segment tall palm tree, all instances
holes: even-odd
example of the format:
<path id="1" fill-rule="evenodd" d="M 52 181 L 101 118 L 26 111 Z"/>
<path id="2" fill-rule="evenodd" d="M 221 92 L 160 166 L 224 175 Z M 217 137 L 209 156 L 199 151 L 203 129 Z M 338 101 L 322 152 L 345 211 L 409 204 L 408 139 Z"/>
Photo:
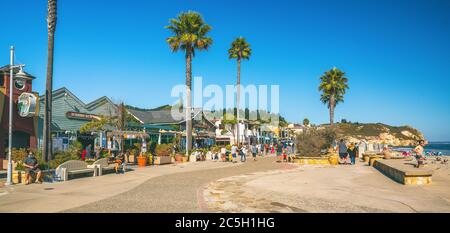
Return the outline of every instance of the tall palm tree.
<path id="1" fill-rule="evenodd" d="M 321 101 L 328 106 L 329 110 L 330 118 L 330 125 L 333 125 L 334 121 L 334 111 L 337 104 L 344 101 L 344 95 L 349 87 L 348 86 L 348 79 L 345 75 L 345 73 L 335 67 L 330 70 L 324 73 L 320 78 L 321 82 L 319 86 L 319 91 L 322 91 L 321 97 Z"/>
<path id="2" fill-rule="evenodd" d="M 212 44 L 212 38 L 207 36 L 208 32 L 211 30 L 211 26 L 205 23 L 203 19 L 199 13 L 191 11 L 180 13 L 177 17 L 169 20 L 169 25 L 165 27 L 170 30 L 173 35 L 166 40 L 170 47 L 173 53 L 180 50 L 185 53 L 186 71 L 186 152 L 188 155 L 192 145 L 192 128 L 191 105 L 192 68 L 192 60 L 195 55 L 195 50 L 207 50 Z"/>
<path id="3" fill-rule="evenodd" d="M 47 17 L 48 29 L 48 59 L 47 63 L 46 84 L 45 98 L 44 109 L 44 125 L 43 129 L 44 133 L 43 142 L 43 156 L 47 162 L 52 159 L 52 142 L 51 133 L 52 111 L 52 92 L 53 70 L 54 41 L 54 36 L 56 27 L 57 15 L 57 0 L 48 0 L 48 13 Z"/>
<path id="4" fill-rule="evenodd" d="M 239 118 L 240 108 L 240 83 L 241 77 L 240 79 L 241 69 L 241 60 L 246 59 L 244 60 L 249 60 L 249 59 L 251 55 L 251 51 L 250 44 L 246 42 L 245 38 L 241 37 L 239 37 L 232 42 L 231 47 L 228 51 L 229 57 L 231 59 L 236 59 L 237 61 L 237 96 L 236 100 L 237 114 L 237 122 L 236 127 L 237 134 L 238 144 L 240 144 L 240 139 L 239 122 L 240 116 Z"/>

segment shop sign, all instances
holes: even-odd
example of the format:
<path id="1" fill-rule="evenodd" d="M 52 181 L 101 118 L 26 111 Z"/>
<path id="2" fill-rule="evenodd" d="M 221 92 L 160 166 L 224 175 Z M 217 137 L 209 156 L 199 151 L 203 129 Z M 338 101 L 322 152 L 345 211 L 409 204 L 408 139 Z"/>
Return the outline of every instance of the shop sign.
<path id="1" fill-rule="evenodd" d="M 31 93 L 27 93 L 23 92 L 18 98 L 18 107 L 19 115 L 22 117 L 33 117 L 36 113 L 36 105 L 37 99 L 35 95 Z"/>
<path id="2" fill-rule="evenodd" d="M 99 116 L 92 114 L 83 113 L 75 112 L 67 112 L 66 115 L 66 117 L 70 119 L 85 120 L 95 120 L 93 119 L 99 120 L 100 118 Z"/>

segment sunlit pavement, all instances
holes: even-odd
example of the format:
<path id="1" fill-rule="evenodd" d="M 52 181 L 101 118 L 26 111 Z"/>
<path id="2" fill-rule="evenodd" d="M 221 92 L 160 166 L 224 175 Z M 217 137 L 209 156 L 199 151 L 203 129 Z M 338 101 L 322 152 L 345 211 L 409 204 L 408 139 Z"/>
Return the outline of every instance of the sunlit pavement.
<path id="1" fill-rule="evenodd" d="M 64 212 L 204 212 L 203 189 L 211 182 L 222 178 L 259 171 L 267 171 L 277 169 L 282 170 L 295 168 L 291 165 L 286 163 L 276 163 L 274 156 L 256 161 L 250 160 L 237 166 L 233 166 L 206 170 L 200 170 L 183 173 L 171 174 L 158 177 L 151 179 L 128 191 L 90 204 L 67 210 Z"/>
<path id="2" fill-rule="evenodd" d="M 206 210 L 212 212 L 450 212 L 450 183 L 448 166 L 442 167 L 434 172 L 433 183 L 429 185 L 419 186 L 406 186 L 395 182 L 382 174 L 374 168 L 361 163 L 354 166 L 347 165 L 335 166 L 321 166 L 314 165 L 300 166 L 296 169 L 253 173 L 242 176 L 230 177 L 216 181 L 207 186 L 203 193 L 206 201 Z"/>
<path id="3" fill-rule="evenodd" d="M 168 165 L 153 167 L 139 168 L 122 175 L 111 174 L 98 177 L 93 177 L 77 179 L 64 182 L 24 185 L 21 184 L 9 186 L 4 186 L 0 188 L 0 212 L 57 212 L 84 205 L 117 195 L 132 189 L 156 177 L 163 176 L 169 174 L 189 172 L 197 170 L 214 169 L 224 167 L 232 167 L 241 166 L 239 164 L 206 161 L 208 162 L 189 163 L 185 163 L 174 165 Z"/>

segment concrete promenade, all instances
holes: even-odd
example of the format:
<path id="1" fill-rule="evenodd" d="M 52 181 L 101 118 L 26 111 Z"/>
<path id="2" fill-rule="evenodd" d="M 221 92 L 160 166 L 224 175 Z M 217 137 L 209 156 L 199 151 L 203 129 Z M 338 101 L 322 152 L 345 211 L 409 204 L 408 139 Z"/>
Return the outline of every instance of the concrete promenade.
<path id="1" fill-rule="evenodd" d="M 210 161 L 153 167 L 138 168 L 123 175 L 109 175 L 71 180 L 67 182 L 0 187 L 0 212 L 92 212 L 96 213 L 107 212 L 450 212 L 450 170 L 448 165 L 434 167 L 433 183 L 429 185 L 415 186 L 406 186 L 395 182 L 372 167 L 359 163 L 355 166 L 307 165 L 303 166 L 285 163 L 277 163 L 273 156 L 255 161 L 249 160 L 245 163 L 227 163 Z"/>

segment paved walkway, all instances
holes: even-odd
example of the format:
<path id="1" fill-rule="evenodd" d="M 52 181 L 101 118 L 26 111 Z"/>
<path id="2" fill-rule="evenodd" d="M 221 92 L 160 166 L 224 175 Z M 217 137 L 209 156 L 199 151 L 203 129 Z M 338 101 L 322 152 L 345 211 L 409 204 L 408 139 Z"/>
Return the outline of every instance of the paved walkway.
<path id="1" fill-rule="evenodd" d="M 67 182 L 63 182 L 26 185 L 17 185 L 0 187 L 0 212 L 58 212 L 84 205 L 117 195 L 137 187 L 142 184 L 151 179 L 169 174 L 178 174 L 175 176 L 183 176 L 183 173 L 199 170 L 204 170 L 240 166 L 237 164 L 207 161 L 209 162 L 190 163 L 186 163 L 175 165 L 167 165 L 154 167 L 138 168 L 123 175 L 118 175 L 112 174 L 99 177 L 93 177 L 71 180 Z"/>
<path id="2" fill-rule="evenodd" d="M 250 160 L 239 166 L 221 168 L 205 170 L 199 170 L 190 172 L 173 174 L 158 177 L 145 182 L 133 189 L 115 196 L 108 198 L 76 208 L 70 209 L 64 212 L 188 212 L 193 213 L 206 211 L 202 193 L 207 184 L 218 179 L 226 177 L 260 171 L 266 171 L 276 169 L 287 169 L 292 168 L 292 165 L 283 163 L 276 163 L 274 157 L 261 159 L 255 162 Z"/>
<path id="3" fill-rule="evenodd" d="M 284 163 L 276 163 L 274 156 L 263 159 L 236 164 L 217 162 L 203 162 L 142 168 L 123 175 L 108 175 L 49 184 L 24 186 L 20 185 L 0 188 L 0 212 L 450 212 L 450 171 L 448 165 L 435 171 L 432 184 L 423 186 L 406 186 L 396 183 L 373 168 L 362 164 L 354 166 L 301 166 Z"/>
<path id="4" fill-rule="evenodd" d="M 371 212 L 450 212 L 450 170 L 448 166 L 435 167 L 432 184 L 421 186 L 406 186 L 393 181 L 372 167 L 362 164 L 354 166 L 304 166 L 288 171 L 277 171 L 263 172 L 225 178 L 212 183 L 205 189 L 204 193 L 209 211 L 216 212 Z"/>

